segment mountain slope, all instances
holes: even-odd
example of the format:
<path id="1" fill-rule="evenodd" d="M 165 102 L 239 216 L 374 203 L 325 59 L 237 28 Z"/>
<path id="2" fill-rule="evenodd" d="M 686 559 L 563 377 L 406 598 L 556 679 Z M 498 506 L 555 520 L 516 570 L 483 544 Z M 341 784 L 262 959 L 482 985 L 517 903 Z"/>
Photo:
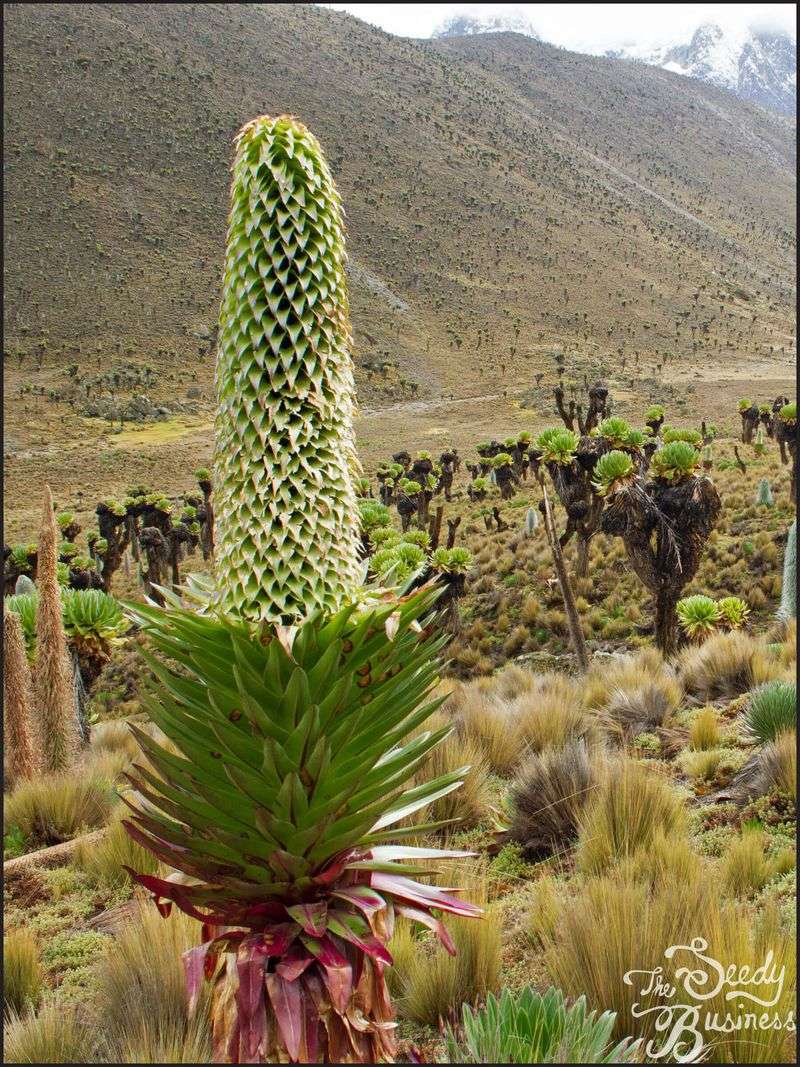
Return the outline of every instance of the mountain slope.
<path id="1" fill-rule="evenodd" d="M 633 47 L 608 53 L 613 57 L 635 60 L 698 79 L 731 91 L 744 99 L 792 116 L 796 107 L 796 42 L 786 32 L 752 29 L 737 32 L 730 30 L 724 31 L 717 25 L 709 23 L 698 27 L 689 41 L 656 49 Z"/>
<path id="2" fill-rule="evenodd" d="M 174 396 L 176 381 L 192 379 L 208 401 L 213 361 L 208 337 L 216 317 L 231 140 L 240 123 L 260 112 L 292 111 L 310 125 L 325 146 L 348 208 L 353 313 L 362 399 L 402 398 L 410 381 L 425 395 L 479 393 L 500 378 L 511 387 L 551 364 L 556 347 L 594 365 L 637 352 L 654 360 L 735 359 L 743 344 L 756 354 L 792 348 L 794 127 L 716 90 L 652 68 L 577 55 L 508 33 L 419 43 L 394 38 L 341 13 L 298 5 L 109 5 L 6 5 L 5 121 L 6 125 L 6 348 L 27 374 L 57 392 L 66 364 L 106 369 L 120 362 L 148 363 L 156 369 L 155 395 Z"/>

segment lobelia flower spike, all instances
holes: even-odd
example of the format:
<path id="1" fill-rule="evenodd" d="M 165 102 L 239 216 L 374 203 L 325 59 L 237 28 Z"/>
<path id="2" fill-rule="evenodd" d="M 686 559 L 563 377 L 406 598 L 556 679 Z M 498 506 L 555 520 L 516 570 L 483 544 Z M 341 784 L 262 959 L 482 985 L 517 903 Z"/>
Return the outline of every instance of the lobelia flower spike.
<path id="1" fill-rule="evenodd" d="M 428 583 L 409 593 L 359 589 L 361 518 L 353 489 L 352 393 L 339 202 L 316 140 L 294 119 L 262 117 L 247 125 L 237 139 L 222 320 L 216 453 L 218 541 L 216 606 L 192 612 L 186 604 L 206 599 L 199 584 L 184 597 L 165 593 L 166 605 L 127 605 L 160 657 L 146 656 L 158 683 L 147 709 L 169 745 L 135 729 L 148 764 L 135 764 L 128 777 L 136 792 L 123 798 L 133 812 L 125 824 L 132 837 L 175 871 L 168 878 L 130 872 L 166 913 L 173 904 L 202 923 L 202 943 L 184 955 L 190 1004 L 196 1007 L 203 978 L 210 982 L 214 1062 L 389 1062 L 395 1056 L 394 1016 L 384 977 L 396 913 L 430 927 L 450 952 L 455 950 L 439 913 L 475 916 L 481 911 L 444 888 L 417 881 L 426 861 L 471 855 L 403 845 L 402 841 L 443 824 L 400 826 L 404 819 L 460 786 L 467 767 L 414 786 L 414 776 L 449 729 L 419 730 L 443 701 L 432 697 L 446 635 L 434 632 L 429 620 L 442 588 Z"/>
<path id="2" fill-rule="evenodd" d="M 237 136 L 220 319 L 214 463 L 216 507 L 227 519 L 219 525 L 218 568 L 222 605 L 256 621 L 287 622 L 314 607 L 336 610 L 359 580 L 358 533 L 352 518 L 357 508 L 354 478 L 357 468 L 352 427 L 354 393 L 345 276 L 344 232 L 340 199 L 317 139 L 294 118 L 262 116 L 245 125 Z"/>
<path id="3" fill-rule="evenodd" d="M 39 543 L 37 580 L 38 590 L 38 604 L 36 612 L 36 654 L 34 674 L 34 686 L 45 764 L 48 770 L 56 772 L 64 770 L 72 763 L 77 753 L 79 739 L 73 676 L 63 623 L 61 594 L 57 578 L 58 550 L 60 536 L 54 511 L 50 487 L 46 486 Z"/>
<path id="4" fill-rule="evenodd" d="M 37 735 L 35 731 L 33 712 L 34 707 L 33 690 L 30 669 L 26 654 L 24 636 L 19 617 L 15 612 L 4 609 L 3 616 L 4 651 L 3 680 L 4 709 L 9 765 L 15 782 L 31 778 L 41 771 L 41 762 Z"/>

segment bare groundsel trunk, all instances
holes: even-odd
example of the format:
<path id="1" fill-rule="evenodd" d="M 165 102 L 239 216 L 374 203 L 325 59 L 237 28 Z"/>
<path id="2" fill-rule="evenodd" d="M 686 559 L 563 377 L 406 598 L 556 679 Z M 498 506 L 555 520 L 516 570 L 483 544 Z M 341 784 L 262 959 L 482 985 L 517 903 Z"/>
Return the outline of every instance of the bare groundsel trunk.
<path id="1" fill-rule="evenodd" d="M 587 536 L 579 533 L 577 541 L 576 577 L 585 578 L 588 574 L 589 550 L 591 535 Z"/>
<path id="2" fill-rule="evenodd" d="M 3 691 L 7 749 L 10 769 L 14 781 L 31 778 L 41 769 L 40 747 L 33 716 L 34 702 L 31 674 L 26 655 L 24 638 L 19 617 L 13 612 L 4 611 L 3 625 L 4 647 Z"/>
<path id="3" fill-rule="evenodd" d="M 212 483 L 210 478 L 199 478 L 198 484 L 203 494 L 204 504 L 203 520 L 201 524 L 201 536 L 200 541 L 203 560 L 214 560 L 214 510 L 212 500 Z"/>
<path id="4" fill-rule="evenodd" d="M 752 443 L 753 437 L 759 423 L 760 417 L 758 406 L 754 404 L 740 413 L 742 424 L 742 443 L 748 444 Z"/>
<path id="5" fill-rule="evenodd" d="M 139 538 L 140 548 L 146 562 L 146 567 L 143 571 L 143 585 L 145 596 L 162 606 L 164 602 L 163 596 L 156 587 L 166 584 L 164 576 L 169 565 L 169 559 L 170 547 L 161 530 L 153 526 L 147 526 L 140 531 Z"/>
<path id="6" fill-rule="evenodd" d="M 668 588 L 662 588 L 656 594 L 654 599 L 655 607 L 654 634 L 657 647 L 667 656 L 677 650 L 679 633 L 676 607 L 681 590 L 674 591 Z"/>
<path id="7" fill-rule="evenodd" d="M 540 472 L 539 478 L 543 494 L 542 509 L 546 534 L 552 550 L 555 568 L 561 591 L 573 646 L 580 669 L 585 672 L 589 666 L 589 657 L 571 584 L 565 566 L 550 507 L 549 500 L 543 477 Z"/>
<path id="8" fill-rule="evenodd" d="M 35 691 L 41 727 L 45 766 L 52 771 L 66 770 L 74 758 L 78 742 L 77 719 L 75 705 L 72 673 L 63 626 L 61 600 L 57 577 L 59 533 L 53 508 L 50 487 L 46 486 L 39 545 L 38 572 L 38 586 L 39 598 L 36 622 L 37 638 L 35 674 Z"/>

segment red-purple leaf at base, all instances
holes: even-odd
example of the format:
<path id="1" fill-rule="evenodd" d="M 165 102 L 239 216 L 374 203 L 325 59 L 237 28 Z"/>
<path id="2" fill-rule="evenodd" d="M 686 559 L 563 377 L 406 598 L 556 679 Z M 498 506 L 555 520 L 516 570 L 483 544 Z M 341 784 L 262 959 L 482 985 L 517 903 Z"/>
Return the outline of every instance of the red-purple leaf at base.
<path id="1" fill-rule="evenodd" d="M 446 891 L 438 887 L 423 884 L 402 876 L 378 873 L 371 875 L 371 884 L 377 889 L 389 893 L 402 900 L 410 901 L 428 908 L 434 908 L 451 912 L 455 914 L 472 917 L 482 914 L 482 909 L 476 906 L 448 895 L 452 890 Z"/>
<path id="2" fill-rule="evenodd" d="M 181 955 L 184 968 L 188 1001 L 188 1014 L 190 1018 L 194 1015 L 203 981 L 205 977 L 205 962 L 211 942 L 207 942 L 199 946 L 186 951 Z"/>
<path id="3" fill-rule="evenodd" d="M 276 1018 L 279 1029 L 290 1058 L 294 1062 L 298 1062 L 303 1030 L 303 1018 L 302 993 L 300 983 L 287 981 L 277 973 L 266 974 L 266 987 Z"/>
<path id="4" fill-rule="evenodd" d="M 287 907 L 286 911 L 303 929 L 305 933 L 315 937 L 320 937 L 325 933 L 327 926 L 327 904 L 323 902 L 316 902 Z"/>
<path id="5" fill-rule="evenodd" d="M 284 956 L 290 946 L 295 940 L 300 931 L 298 926 L 294 923 L 279 923 L 265 928 L 261 933 L 262 942 L 267 956 Z"/>
<path id="6" fill-rule="evenodd" d="M 239 947 L 236 961 L 238 981 L 236 992 L 236 1003 L 240 1034 L 240 1052 L 244 1052 L 244 1058 L 241 1062 L 259 1063 L 263 1061 L 266 1032 L 266 1021 L 264 985 L 264 964 L 265 954 L 259 938 L 255 936 L 244 940 Z"/>
<path id="7" fill-rule="evenodd" d="M 301 939 L 308 949 L 318 959 L 323 971 L 323 980 L 328 990 L 334 1009 L 341 1014 L 345 1012 L 353 987 L 353 976 L 351 964 L 328 935 L 318 939 L 301 934 Z"/>
<path id="8" fill-rule="evenodd" d="M 380 940 L 372 935 L 361 935 L 352 929 L 352 917 L 345 912 L 336 910 L 329 913 L 328 923 L 331 932 L 350 942 L 373 959 L 377 959 L 389 966 L 393 965 L 393 959 L 386 947 Z"/>
<path id="9" fill-rule="evenodd" d="M 406 905 L 398 904 L 397 911 L 411 920 L 423 924 L 435 932 L 441 943 L 450 955 L 455 956 L 456 952 L 455 946 L 444 923 L 426 911 Z"/>
<path id="10" fill-rule="evenodd" d="M 295 943 L 289 949 L 285 956 L 277 966 L 275 971 L 288 981 L 294 981 L 313 963 L 315 958 L 304 949 L 299 943 Z"/>

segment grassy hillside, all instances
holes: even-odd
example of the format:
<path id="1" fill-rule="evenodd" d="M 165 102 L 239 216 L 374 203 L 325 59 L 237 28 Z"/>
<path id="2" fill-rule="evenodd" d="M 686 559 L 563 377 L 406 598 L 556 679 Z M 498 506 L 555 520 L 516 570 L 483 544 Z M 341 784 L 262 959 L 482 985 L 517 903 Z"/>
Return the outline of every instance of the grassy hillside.
<path id="1" fill-rule="evenodd" d="M 515 35 L 424 42 L 396 39 L 341 13 L 300 5 L 136 5 L 6 5 L 5 349 L 10 507 L 23 507 L 26 486 L 48 476 L 70 493 L 77 483 L 63 463 L 64 449 L 75 449 L 84 482 L 108 492 L 121 465 L 106 437 L 117 410 L 128 424 L 119 439 L 129 479 L 151 462 L 172 485 L 206 447 L 231 138 L 241 122 L 261 112 L 294 112 L 319 133 L 348 209 L 351 289 L 360 398 L 371 411 L 395 403 L 487 396 L 479 415 L 506 424 L 519 421 L 513 406 L 539 375 L 551 382 L 562 357 L 570 380 L 601 370 L 616 378 L 616 394 L 667 378 L 683 393 L 690 379 L 730 378 L 729 400 L 754 381 L 771 393 L 792 373 L 794 124 L 708 87 L 655 69 L 567 53 Z M 359 430 L 367 458 L 405 432 L 413 445 L 432 429 L 463 436 L 469 404 L 437 410 L 410 407 Z M 131 431 L 137 395 L 171 419 Z"/>

